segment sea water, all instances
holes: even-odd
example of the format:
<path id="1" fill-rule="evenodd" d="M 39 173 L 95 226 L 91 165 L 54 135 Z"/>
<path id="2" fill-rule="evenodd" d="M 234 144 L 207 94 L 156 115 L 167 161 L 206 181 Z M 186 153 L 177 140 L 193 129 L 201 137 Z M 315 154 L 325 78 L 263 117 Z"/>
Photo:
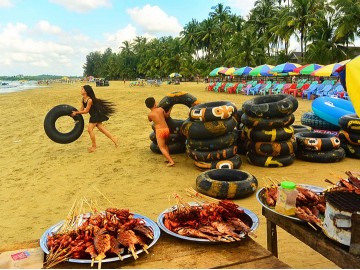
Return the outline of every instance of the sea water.
<path id="1" fill-rule="evenodd" d="M 39 85 L 37 81 L 0 81 L 0 94 L 10 93 L 15 92 L 21 91 L 38 88 L 47 87 L 43 85 Z"/>

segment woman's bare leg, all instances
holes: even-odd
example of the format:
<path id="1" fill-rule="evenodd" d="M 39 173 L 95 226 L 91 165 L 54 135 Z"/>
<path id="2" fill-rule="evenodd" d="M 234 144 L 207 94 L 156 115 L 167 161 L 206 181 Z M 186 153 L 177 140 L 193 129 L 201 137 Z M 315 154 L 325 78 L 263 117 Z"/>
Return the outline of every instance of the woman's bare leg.
<path id="1" fill-rule="evenodd" d="M 109 138 L 112 140 L 116 148 L 117 146 L 118 148 L 118 139 L 111 134 L 105 127 L 102 123 L 98 123 L 97 126 L 98 129 Z"/>
<path id="2" fill-rule="evenodd" d="M 88 150 L 90 152 L 94 152 L 96 149 L 96 140 L 94 132 L 94 129 L 96 125 L 96 123 L 89 123 L 88 128 L 88 133 L 89 133 L 92 145 Z"/>

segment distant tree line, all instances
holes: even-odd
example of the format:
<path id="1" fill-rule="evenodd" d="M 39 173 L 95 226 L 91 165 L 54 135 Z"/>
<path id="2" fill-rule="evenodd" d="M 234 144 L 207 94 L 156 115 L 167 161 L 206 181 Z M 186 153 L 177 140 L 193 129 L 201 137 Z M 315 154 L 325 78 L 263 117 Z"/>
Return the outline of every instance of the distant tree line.
<path id="1" fill-rule="evenodd" d="M 92 52 L 86 56 L 86 62 L 83 66 L 85 76 L 105 77 L 112 80 L 142 78 L 166 78 L 171 72 L 179 72 L 188 79 L 196 75 L 205 76 L 214 68 L 220 66 L 236 67 L 261 65 L 265 63 L 273 65 L 290 61 L 292 53 L 289 49 L 291 36 L 299 42 L 301 51 L 300 64 L 311 63 L 327 64 L 355 57 L 348 48 L 360 34 L 360 0 L 257 0 L 246 18 L 231 13 L 231 7 L 218 4 L 211 8 L 208 18 L 200 22 L 195 19 L 186 24 L 179 37 L 163 37 L 149 40 L 144 37 L 137 37 L 131 42 L 126 40 L 119 48 L 119 52 L 114 52 L 109 48 L 103 52 Z"/>

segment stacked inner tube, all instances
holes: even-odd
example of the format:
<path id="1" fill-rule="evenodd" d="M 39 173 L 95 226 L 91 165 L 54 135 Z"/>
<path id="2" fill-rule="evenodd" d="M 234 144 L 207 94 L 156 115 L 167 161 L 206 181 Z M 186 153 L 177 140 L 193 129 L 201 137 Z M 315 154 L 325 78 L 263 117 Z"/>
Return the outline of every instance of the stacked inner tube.
<path id="1" fill-rule="evenodd" d="M 189 157 L 195 161 L 194 163 L 197 168 L 201 170 L 216 169 L 238 169 L 241 165 L 241 159 L 237 152 L 237 146 L 238 134 L 235 130 L 237 123 L 235 116 L 237 112 L 237 108 L 233 103 L 226 101 L 215 101 L 196 105 L 190 108 L 189 113 L 189 118 L 185 120 L 181 128 L 182 134 L 186 135 L 186 152 Z"/>
<path id="2" fill-rule="evenodd" d="M 315 130 L 320 130 L 333 131 L 333 133 L 337 133 L 335 132 L 339 131 L 340 127 L 329 122 L 324 120 L 318 116 L 313 112 L 306 112 L 302 115 L 301 120 L 301 124 L 309 126 Z"/>
<path id="3" fill-rule="evenodd" d="M 345 153 L 344 149 L 340 147 L 340 139 L 336 135 L 314 132 L 300 132 L 295 135 L 298 147 L 296 154 L 297 158 L 305 161 L 323 163 L 331 163 L 341 161 L 345 157 Z"/>
<path id="4" fill-rule="evenodd" d="M 209 196 L 214 197 L 220 199 L 235 199 L 244 198 L 249 196 L 257 190 L 258 184 L 257 178 L 248 172 L 234 169 L 213 169 L 202 173 L 196 178 L 196 187 L 199 192 Z"/>
<path id="5" fill-rule="evenodd" d="M 339 137 L 341 145 L 341 147 L 345 150 L 347 158 L 348 157 L 360 159 L 360 118 L 355 114 L 348 114 L 350 115 L 345 115 L 339 118 L 339 127 L 340 125 L 341 129 L 339 132 Z"/>
<path id="6" fill-rule="evenodd" d="M 186 138 L 181 132 L 181 127 L 185 120 L 173 119 L 170 117 L 166 119 L 166 120 L 170 133 L 169 139 L 167 141 L 167 145 L 169 149 L 169 153 L 172 154 L 185 153 L 185 144 Z M 158 106 L 163 108 L 167 113 L 174 105 L 179 104 L 185 105 L 189 108 L 199 103 L 196 97 L 188 93 L 184 92 L 174 92 L 166 95 L 158 104 Z M 162 154 L 157 144 L 154 126 L 154 123 L 152 126 L 153 132 L 150 133 L 149 137 L 151 141 L 150 148 L 154 153 Z"/>
<path id="7" fill-rule="evenodd" d="M 275 95 L 260 96 L 247 101 L 242 106 L 243 113 L 241 120 L 243 127 L 243 133 L 246 138 L 246 155 L 248 162 L 256 166 L 269 167 L 280 167 L 287 166 L 293 163 L 295 159 L 295 153 L 297 146 L 294 136 L 294 131 L 291 125 L 294 123 L 295 119 L 294 113 L 298 106 L 298 100 L 292 95 L 281 94 Z"/>

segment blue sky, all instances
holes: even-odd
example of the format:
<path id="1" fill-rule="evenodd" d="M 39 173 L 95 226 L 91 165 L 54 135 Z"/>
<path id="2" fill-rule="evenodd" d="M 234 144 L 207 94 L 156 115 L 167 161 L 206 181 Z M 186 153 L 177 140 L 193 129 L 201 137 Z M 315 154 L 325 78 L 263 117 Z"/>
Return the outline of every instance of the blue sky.
<path id="1" fill-rule="evenodd" d="M 200 21 L 206 19 L 211 11 L 211 7 L 220 3 L 231 7 L 232 13 L 245 16 L 253 6 L 255 0 L 227 0 L 223 1 L 213 0 L 159 0 L 155 1 L 145 0 L 11 0 L 0 0 L 0 75 L 36 75 L 43 74 L 72 76 L 70 75 L 83 75 L 83 65 L 86 61 L 86 57 L 90 52 L 99 51 L 110 48 L 117 53 L 123 41 L 130 41 L 137 36 L 153 37 L 170 36 L 178 36 L 183 27 L 194 18 Z"/>

